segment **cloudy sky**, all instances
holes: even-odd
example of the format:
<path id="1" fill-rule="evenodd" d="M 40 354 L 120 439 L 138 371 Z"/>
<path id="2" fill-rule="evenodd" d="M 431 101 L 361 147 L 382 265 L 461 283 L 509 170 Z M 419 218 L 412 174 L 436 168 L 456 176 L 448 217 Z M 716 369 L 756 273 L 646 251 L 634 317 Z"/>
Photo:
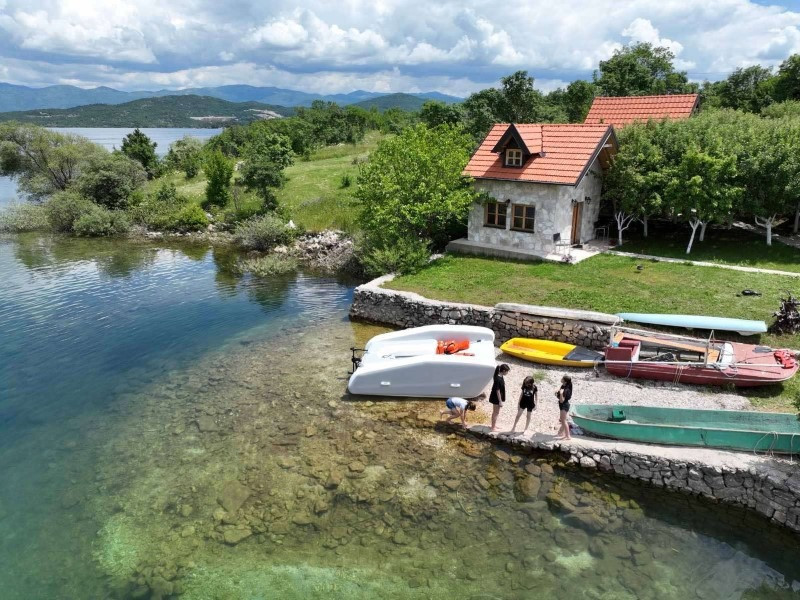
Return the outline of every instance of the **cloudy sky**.
<path id="1" fill-rule="evenodd" d="M 724 78 L 732 69 L 757 63 L 774 66 L 790 54 L 800 52 L 800 0 L 526 0 L 522 2 L 471 0 L 225 0 L 0 0 L 0 81 L 36 86 L 64 83 L 88 87 L 102 84 L 126 90 L 207 86 L 240 83 L 331 93 L 362 89 L 381 92 L 437 90 L 462 96 L 496 83 L 501 76 L 523 68 L 535 76 L 537 87 L 547 91 L 577 78 L 588 78 L 599 62 L 623 45 L 640 40 L 670 47 L 677 56 L 677 64 L 696 80 Z"/>

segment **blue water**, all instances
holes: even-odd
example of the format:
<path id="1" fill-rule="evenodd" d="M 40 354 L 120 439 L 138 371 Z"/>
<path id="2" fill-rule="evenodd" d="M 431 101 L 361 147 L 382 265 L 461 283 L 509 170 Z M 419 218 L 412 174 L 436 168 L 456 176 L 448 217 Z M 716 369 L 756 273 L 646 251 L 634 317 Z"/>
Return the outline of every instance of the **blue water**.
<path id="1" fill-rule="evenodd" d="M 157 143 L 156 152 L 159 156 L 164 156 L 168 151 L 170 144 L 186 136 L 194 137 L 202 140 L 206 140 L 222 131 L 221 129 L 173 128 L 141 128 L 142 131 Z M 51 128 L 55 131 L 80 135 L 96 143 L 101 145 L 109 151 L 121 147 L 122 139 L 134 129 L 132 128 Z M 0 177 L 0 206 L 19 200 L 15 182 L 7 177 Z"/>
<path id="2" fill-rule="evenodd" d="M 349 351 L 383 329 L 347 321 L 353 284 L 307 273 L 260 279 L 234 274 L 237 252 L 217 248 L 27 235 L 0 237 L 0 535 L 0 596 L 2 600 L 110 598 L 257 599 L 483 598 L 718 599 L 768 600 L 793 598 L 800 587 L 798 540 L 754 517 L 613 478 L 561 468 L 547 471 L 549 457 L 499 457 L 489 445 L 434 429 L 440 403 L 406 401 L 370 402 L 345 395 Z M 233 483 L 248 490 L 248 499 L 228 514 L 223 493 Z M 573 505 L 593 514 L 589 529 L 568 516 Z"/>

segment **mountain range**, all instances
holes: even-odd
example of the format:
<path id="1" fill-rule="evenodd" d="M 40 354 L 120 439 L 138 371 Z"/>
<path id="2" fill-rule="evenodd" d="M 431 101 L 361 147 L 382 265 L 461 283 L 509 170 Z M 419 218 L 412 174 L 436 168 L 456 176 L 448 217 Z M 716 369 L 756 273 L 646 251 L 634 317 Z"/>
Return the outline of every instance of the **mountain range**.
<path id="1" fill-rule="evenodd" d="M 36 109 L 28 111 L 16 111 L 0 113 L 0 121 L 11 120 L 51 127 L 157 127 L 212 128 L 235 124 L 245 124 L 258 120 L 290 116 L 296 109 L 256 102 L 244 102 L 236 103 L 208 96 L 182 95 L 138 99 L 120 104 L 94 104 L 62 109 Z"/>
<path id="2" fill-rule="evenodd" d="M 25 111 L 36 109 L 60 109 L 95 104 L 120 104 L 146 98 L 189 95 L 213 97 L 231 102 L 256 102 L 267 105 L 291 107 L 296 106 L 309 106 L 315 100 L 333 101 L 341 105 L 357 104 L 387 96 L 386 94 L 359 90 L 344 94 L 322 95 L 275 87 L 257 87 L 246 85 L 233 85 L 175 90 L 139 91 L 126 92 L 107 87 L 99 87 L 86 89 L 68 85 L 57 85 L 37 88 L 0 82 L 0 112 Z M 390 96 L 412 96 L 420 99 L 419 106 L 427 99 L 439 100 L 447 103 L 460 102 L 461 98 L 436 92 L 426 92 L 409 94 L 390 94 Z"/>

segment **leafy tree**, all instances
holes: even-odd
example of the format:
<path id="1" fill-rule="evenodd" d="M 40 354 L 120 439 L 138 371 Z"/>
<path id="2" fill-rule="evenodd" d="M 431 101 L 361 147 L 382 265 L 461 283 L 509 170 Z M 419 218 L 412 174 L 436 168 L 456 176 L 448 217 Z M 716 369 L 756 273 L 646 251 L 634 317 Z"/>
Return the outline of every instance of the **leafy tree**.
<path id="1" fill-rule="evenodd" d="M 664 47 L 655 47 L 651 44 L 642 42 L 630 45 L 615 51 L 612 57 L 605 61 L 599 61 L 599 72 L 594 72 L 594 82 L 602 96 L 628 96 L 685 93 L 696 91 L 696 86 L 689 83 L 686 72 L 676 71 L 673 65 L 675 57 L 672 51 Z"/>
<path id="2" fill-rule="evenodd" d="M 774 89 L 775 99 L 779 102 L 790 100 L 800 100 L 800 54 L 794 54 L 783 61 L 779 68 L 774 85 Z"/>
<path id="3" fill-rule="evenodd" d="M 381 116 L 381 131 L 385 133 L 398 134 L 415 122 L 416 114 L 396 107 L 392 107 L 383 112 Z"/>
<path id="4" fill-rule="evenodd" d="M 189 136 L 185 137 L 172 143 L 165 158 L 165 163 L 168 168 L 183 171 L 187 178 L 191 179 L 197 175 L 202 165 L 202 153 L 204 144 L 196 138 Z"/>
<path id="5" fill-rule="evenodd" d="M 497 114 L 502 122 L 525 123 L 537 122 L 542 112 L 543 104 L 542 94 L 534 88 L 534 78 L 529 76 L 526 71 L 518 71 L 501 79 L 502 86 L 498 104 L 496 108 Z"/>
<path id="6" fill-rule="evenodd" d="M 476 142 L 482 140 L 494 124 L 501 121 L 499 116 L 497 107 L 500 105 L 502 96 L 500 90 L 493 88 L 488 88 L 472 94 L 462 104 L 465 115 L 465 125 L 467 130 Z"/>
<path id="7" fill-rule="evenodd" d="M 661 212 L 663 205 L 662 195 L 664 177 L 661 168 L 665 160 L 657 141 L 661 129 L 660 124 L 651 122 L 646 124 L 633 124 L 623 129 L 619 134 L 620 149 L 604 179 L 604 193 L 614 204 L 614 212 L 618 227 L 618 245 L 622 244 L 622 233 L 634 219 L 640 220 L 643 225 L 645 238 L 648 234 L 648 218 Z"/>
<path id="8" fill-rule="evenodd" d="M 78 176 L 88 161 L 94 157 L 107 154 L 104 149 L 82 137 L 71 134 L 62 134 L 36 126 L 19 124 L 11 122 L 0 124 L 0 175 L 15 177 L 21 192 L 36 201 L 40 201 L 56 192 L 66 190 Z"/>
<path id="9" fill-rule="evenodd" d="M 670 169 L 665 187 L 665 195 L 676 213 L 681 213 L 688 222 L 692 230 L 686 253 L 690 253 L 698 227 L 701 227 L 700 238 L 702 242 L 706 227 L 711 221 L 727 218 L 742 196 L 743 189 L 736 183 L 736 160 L 733 155 L 715 156 L 692 145 L 683 156 L 678 164 Z"/>
<path id="10" fill-rule="evenodd" d="M 593 83 L 583 80 L 575 80 L 568 85 L 565 91 L 563 99 L 563 103 L 567 116 L 568 121 L 572 123 L 582 123 L 588 112 L 594 98 L 597 94 L 597 88 Z"/>
<path id="11" fill-rule="evenodd" d="M 204 169 L 207 180 L 206 193 L 206 203 L 210 205 L 224 206 L 230 198 L 230 183 L 234 170 L 234 164 L 232 160 L 224 156 L 221 151 L 218 150 L 209 154 L 204 165 Z"/>
<path id="12" fill-rule="evenodd" d="M 468 161 L 473 144 L 472 139 L 453 126 L 443 125 L 430 129 L 421 124 L 407 129 L 397 137 L 383 140 L 361 168 L 358 176 L 355 197 L 360 209 L 359 221 L 365 233 L 367 246 L 371 248 L 385 248 L 400 239 L 415 239 L 431 244 L 434 249 L 441 249 L 454 236 L 463 231 L 469 209 L 477 196 L 468 178 L 461 174 Z"/>
<path id="13" fill-rule="evenodd" d="M 289 138 L 280 134 L 270 133 L 262 133 L 259 138 L 247 145 L 244 152 L 245 160 L 241 168 L 241 179 L 245 187 L 254 191 L 261 197 L 266 209 L 273 210 L 277 207 L 277 201 L 273 190 L 282 187 L 285 180 L 284 169 L 293 163 L 293 155 Z"/>
<path id="14" fill-rule="evenodd" d="M 738 109 L 750 112 L 759 113 L 767 106 L 773 102 L 772 91 L 774 83 L 772 74 L 770 69 L 755 65 L 750 67 L 737 69 L 715 89 L 719 99 L 719 106 L 729 108 Z"/>
<path id="15" fill-rule="evenodd" d="M 77 188 L 80 193 L 100 205 L 110 209 L 123 209 L 127 207 L 134 191 L 142 186 L 148 176 L 140 163 L 120 153 L 98 155 L 87 162 L 76 182 Z"/>
<path id="16" fill-rule="evenodd" d="M 787 100 L 785 101 L 771 104 L 762 110 L 762 115 L 767 118 L 774 119 L 778 119 L 787 117 L 792 118 L 800 118 L 800 100 Z"/>
<path id="17" fill-rule="evenodd" d="M 433 128 L 443 124 L 454 125 L 461 123 L 463 116 L 462 107 L 458 104 L 447 104 L 441 101 L 429 100 L 422 105 L 419 115 L 421 121 L 430 128 Z"/>
<path id="18" fill-rule="evenodd" d="M 320 100 L 315 100 L 310 107 L 299 107 L 296 112 L 297 117 L 311 124 L 314 138 L 319 145 L 328 145 L 342 143 L 355 143 L 361 140 L 366 132 L 366 125 L 367 121 L 366 112 L 356 107 L 343 108 L 333 102 L 327 102 Z"/>
<path id="19" fill-rule="evenodd" d="M 157 174 L 158 166 L 158 158 L 155 152 L 158 143 L 152 141 L 148 136 L 137 128 L 123 138 L 121 150 L 124 154 L 133 159 L 138 161 L 144 168 L 148 174 L 148 178 L 152 179 Z"/>

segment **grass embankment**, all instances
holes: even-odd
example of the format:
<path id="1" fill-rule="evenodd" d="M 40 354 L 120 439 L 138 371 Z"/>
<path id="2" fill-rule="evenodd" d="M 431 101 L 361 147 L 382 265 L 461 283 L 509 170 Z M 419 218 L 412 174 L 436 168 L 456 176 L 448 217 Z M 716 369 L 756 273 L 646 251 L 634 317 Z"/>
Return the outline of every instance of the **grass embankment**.
<path id="1" fill-rule="evenodd" d="M 772 312 L 777 309 L 780 297 L 787 290 L 800 291 L 800 278 L 741 272 L 682 264 L 650 262 L 610 255 L 599 255 L 575 265 L 519 262 L 460 256 L 446 256 L 416 274 L 399 277 L 386 285 L 393 289 L 412 291 L 430 298 L 492 306 L 499 302 L 515 302 L 601 311 L 609 313 L 628 312 L 699 314 L 771 321 Z M 747 392 L 756 407 L 767 410 L 794 410 L 793 403 L 800 394 L 800 376 L 780 386 L 771 386 Z M 800 348 L 800 336 L 767 336 L 744 338 L 751 343 L 762 343 L 780 347 Z M 760 291 L 762 296 L 739 296 L 740 291 L 748 288 Z M 636 265 L 644 266 L 640 272 Z"/>
<path id="2" fill-rule="evenodd" d="M 355 222 L 356 210 L 351 200 L 359 168 L 355 162 L 365 160 L 383 136 L 378 132 L 372 131 L 367 133 L 363 141 L 357 144 L 336 145 L 318 149 L 307 161 L 296 157 L 294 165 L 286 169 L 287 182 L 283 188 L 277 191 L 278 200 L 286 215 L 298 225 L 312 231 L 328 229 L 339 229 L 352 234 L 356 228 Z M 206 178 L 202 172 L 192 179 L 187 179 L 183 173 L 174 172 L 149 182 L 146 191 L 153 194 L 163 183 L 171 183 L 176 186 L 178 193 L 188 197 L 194 202 L 201 204 L 205 198 Z M 249 212 L 255 211 L 262 202 L 253 192 L 243 191 L 239 199 L 239 208 Z M 350 186 L 343 186 L 344 175 L 350 176 Z M 233 202 L 225 209 L 234 209 Z M 240 175 L 236 171 L 234 181 Z"/>
<path id="3" fill-rule="evenodd" d="M 772 246 L 767 246 L 765 236 L 738 229 L 708 229 L 703 242 L 695 241 L 690 255 L 685 253 L 691 231 L 682 227 L 677 230 L 662 227 L 653 231 L 647 238 L 633 237 L 617 249 L 622 251 L 681 259 L 795 272 L 800 272 L 800 249 L 794 248 L 774 240 Z"/>

